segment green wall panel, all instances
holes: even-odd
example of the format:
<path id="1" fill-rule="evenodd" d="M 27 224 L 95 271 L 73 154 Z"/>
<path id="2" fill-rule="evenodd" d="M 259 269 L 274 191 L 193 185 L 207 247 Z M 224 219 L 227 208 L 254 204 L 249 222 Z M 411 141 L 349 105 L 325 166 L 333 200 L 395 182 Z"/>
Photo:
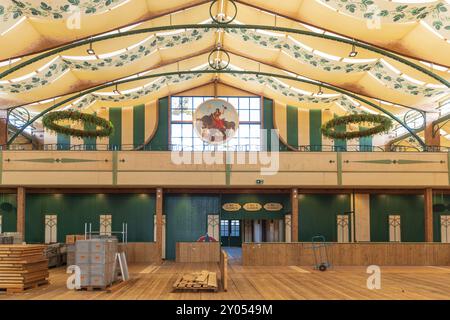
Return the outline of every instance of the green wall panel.
<path id="1" fill-rule="evenodd" d="M 153 230 L 155 207 L 155 199 L 154 195 L 141 194 L 27 194 L 26 199 L 26 230 L 25 238 L 27 242 L 34 243 L 43 243 L 45 238 L 44 218 L 46 214 L 56 214 L 58 217 L 58 223 L 57 234 L 59 242 L 65 242 L 65 236 L 68 234 L 84 234 L 84 223 L 92 223 L 93 230 L 99 231 L 99 216 L 102 214 L 112 214 L 112 231 L 121 231 L 123 222 L 128 223 L 128 242 L 153 242 Z"/>
<path id="2" fill-rule="evenodd" d="M 220 197 L 217 195 L 201 195 L 179 194 L 169 194 L 164 197 L 164 212 L 166 216 L 166 259 L 171 260 L 175 260 L 175 248 L 177 242 L 192 242 L 196 240 L 207 232 L 207 216 L 211 214 L 219 214 Z"/>
<path id="3" fill-rule="evenodd" d="M 144 144 L 145 140 L 145 105 L 138 105 L 133 108 L 133 142 L 135 146 L 139 146 Z"/>
<path id="4" fill-rule="evenodd" d="M 158 126 L 154 136 L 147 146 L 147 149 L 152 150 L 157 150 L 164 151 L 169 149 L 169 97 L 159 99 L 158 105 L 158 112 L 159 116 L 158 121 Z"/>
<path id="5" fill-rule="evenodd" d="M 284 215 L 289 213 L 291 211 L 290 198 L 290 194 L 223 194 L 221 197 L 221 220 L 242 219 L 284 219 Z M 262 205 L 273 202 L 283 204 L 283 208 L 281 211 L 275 212 L 268 211 L 263 208 L 259 211 L 251 212 L 245 210 L 241 208 L 239 211 L 233 212 L 228 212 L 222 209 L 222 206 L 226 203 L 238 203 L 242 206 L 246 203 L 258 203 Z"/>
<path id="6" fill-rule="evenodd" d="M 262 150 L 265 151 L 273 151 L 271 147 L 271 130 L 275 129 L 274 122 L 274 117 L 273 100 L 267 98 L 263 98 L 263 128 L 267 130 L 266 134 L 267 138 L 267 149 L 263 144 Z M 279 151 L 286 151 L 291 150 L 286 147 L 279 139 Z"/>
<path id="7" fill-rule="evenodd" d="M 334 146 L 336 151 L 346 151 L 347 143 L 348 142 L 344 139 L 334 139 Z M 336 132 L 346 132 L 347 130 L 346 125 L 340 125 L 336 126 Z M 335 115 L 335 119 L 336 118 L 339 116 Z"/>
<path id="8" fill-rule="evenodd" d="M 373 141 L 373 137 L 371 136 L 367 137 L 365 137 L 359 138 L 359 143 L 360 151 L 363 151 L 368 152 L 372 151 Z M 365 130 L 364 126 L 359 128 L 360 131 Z"/>
<path id="9" fill-rule="evenodd" d="M 109 141 L 110 147 L 111 149 L 115 149 L 119 148 L 122 143 L 122 108 L 109 108 L 109 119 L 112 123 L 114 127 L 114 129 L 113 133 L 110 137 Z"/>
<path id="10" fill-rule="evenodd" d="M 89 150 L 96 150 L 96 138 L 92 137 L 90 138 L 83 138 L 83 142 L 86 146 L 86 149 Z M 96 126 L 90 123 L 84 123 L 84 130 L 89 131 L 87 130 L 91 131 L 96 130 Z"/>
<path id="11" fill-rule="evenodd" d="M 310 139 L 311 151 L 321 151 L 322 149 L 322 135 L 321 131 L 322 119 L 322 110 L 318 109 L 313 109 L 311 110 L 310 111 Z"/>
<path id="12" fill-rule="evenodd" d="M 2 217 L 2 232 L 16 232 L 17 228 L 17 198 L 16 194 L 0 194 L 0 214 Z M 1 204 L 3 204 L 4 203 L 8 203 L 12 205 L 12 209 L 10 211 L 6 211 L 2 208 Z"/>
<path id="13" fill-rule="evenodd" d="M 299 241 L 310 241 L 313 236 L 321 235 L 325 236 L 326 241 L 337 241 L 337 215 L 350 211 L 351 206 L 350 201 L 350 195 L 346 194 L 301 194 L 298 196 L 299 210 Z"/>
<path id="14" fill-rule="evenodd" d="M 271 151 L 271 137 L 270 130 L 274 129 L 273 116 L 273 100 L 265 98 L 263 98 L 263 128 L 268 131 L 266 133 L 266 139 L 267 143 L 266 147 L 263 143 L 262 150 L 263 151 Z"/>
<path id="15" fill-rule="evenodd" d="M 447 206 L 446 210 L 442 212 L 438 212 L 434 211 L 433 214 L 433 240 L 436 242 L 441 242 L 441 227 L 440 220 L 441 215 L 450 215 L 450 195 L 440 194 L 434 194 L 433 197 L 433 204 L 443 204 Z"/>
<path id="16" fill-rule="evenodd" d="M 70 150 L 70 136 L 68 135 L 57 133 L 57 150 Z M 68 125 L 64 127 L 70 128 L 70 125 Z"/>
<path id="17" fill-rule="evenodd" d="M 287 122 L 287 143 L 291 146 L 295 148 L 299 147 L 298 146 L 298 108 L 294 106 L 289 106 L 288 104 L 286 112 Z"/>
<path id="18" fill-rule="evenodd" d="M 389 242 L 389 232 L 388 215 L 401 215 L 401 236 L 402 242 L 424 242 L 424 199 L 423 195 L 382 195 L 372 194 L 370 197 L 370 220 L 371 242 Z"/>

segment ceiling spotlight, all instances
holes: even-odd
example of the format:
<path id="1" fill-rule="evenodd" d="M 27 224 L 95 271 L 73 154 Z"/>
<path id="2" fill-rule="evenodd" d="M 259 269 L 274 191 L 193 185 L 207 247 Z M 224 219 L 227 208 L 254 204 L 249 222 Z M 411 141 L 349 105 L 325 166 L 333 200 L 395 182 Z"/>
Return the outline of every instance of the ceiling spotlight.
<path id="1" fill-rule="evenodd" d="M 358 54 L 357 50 L 356 52 L 356 47 L 354 43 L 352 45 L 352 51 L 348 54 L 350 55 L 348 56 L 353 58 L 357 56 Z"/>
<path id="2" fill-rule="evenodd" d="M 119 90 L 118 91 L 118 86 L 116 83 L 115 88 L 113 91 L 114 94 L 119 95 L 121 94 Z"/>
<path id="3" fill-rule="evenodd" d="M 318 96 L 323 95 L 322 86 L 319 86 L 319 91 L 317 93 Z"/>
<path id="4" fill-rule="evenodd" d="M 95 52 L 93 48 L 92 47 L 92 41 L 89 45 L 89 48 L 85 51 L 90 55 L 95 55 Z"/>

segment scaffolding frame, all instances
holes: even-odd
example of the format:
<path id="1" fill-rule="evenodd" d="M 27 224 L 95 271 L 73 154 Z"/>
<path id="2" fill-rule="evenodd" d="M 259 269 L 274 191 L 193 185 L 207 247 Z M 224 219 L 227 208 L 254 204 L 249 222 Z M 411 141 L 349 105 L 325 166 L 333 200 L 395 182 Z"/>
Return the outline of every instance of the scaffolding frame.
<path id="1" fill-rule="evenodd" d="M 92 230 L 92 223 L 85 223 L 85 239 L 88 240 L 92 239 L 92 235 L 97 235 L 101 236 L 108 235 L 108 236 L 113 235 L 121 235 L 122 237 L 121 236 L 122 243 L 127 244 L 128 242 L 128 226 L 126 222 L 122 222 L 122 231 L 118 231 L 104 232 Z"/>

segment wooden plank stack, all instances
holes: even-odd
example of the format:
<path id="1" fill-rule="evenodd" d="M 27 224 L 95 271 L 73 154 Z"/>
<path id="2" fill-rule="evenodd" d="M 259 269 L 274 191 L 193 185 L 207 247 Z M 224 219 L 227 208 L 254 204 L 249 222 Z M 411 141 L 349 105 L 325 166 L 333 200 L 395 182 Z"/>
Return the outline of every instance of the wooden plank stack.
<path id="1" fill-rule="evenodd" d="M 21 292 L 27 289 L 36 287 L 48 283 L 47 279 L 49 275 L 48 270 L 48 259 L 45 258 L 44 253 L 45 245 L 0 245 L 0 290 L 5 290 L 9 293 L 16 292 Z"/>
<path id="2" fill-rule="evenodd" d="M 173 286 L 174 290 L 187 290 L 191 291 L 206 290 L 211 290 L 215 292 L 219 291 L 218 290 L 217 279 L 217 274 L 214 272 L 210 272 L 203 270 L 204 271 L 185 274 L 177 279 Z"/>

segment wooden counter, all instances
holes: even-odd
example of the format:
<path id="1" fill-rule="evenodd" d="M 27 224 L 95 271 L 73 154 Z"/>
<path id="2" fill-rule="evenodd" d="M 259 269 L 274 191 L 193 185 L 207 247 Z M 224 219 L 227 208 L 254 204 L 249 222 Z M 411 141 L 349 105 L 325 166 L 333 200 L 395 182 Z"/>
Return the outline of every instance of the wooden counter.
<path id="1" fill-rule="evenodd" d="M 176 242 L 176 262 L 220 262 L 220 242 Z"/>
<path id="2" fill-rule="evenodd" d="M 341 266 L 366 266 L 370 265 L 413 266 L 446 266 L 450 265 L 450 244 L 444 243 L 408 243 L 331 243 L 328 247 L 329 259 L 332 265 Z M 277 266 L 300 265 L 315 265 L 314 256 L 311 247 L 311 243 L 244 243 L 242 246 L 242 257 L 243 265 L 248 266 Z"/>
<path id="3" fill-rule="evenodd" d="M 130 242 L 125 244 L 121 243 L 119 245 L 120 250 L 125 251 L 128 263 L 159 263 L 160 259 L 158 253 L 157 246 L 155 242 Z"/>

